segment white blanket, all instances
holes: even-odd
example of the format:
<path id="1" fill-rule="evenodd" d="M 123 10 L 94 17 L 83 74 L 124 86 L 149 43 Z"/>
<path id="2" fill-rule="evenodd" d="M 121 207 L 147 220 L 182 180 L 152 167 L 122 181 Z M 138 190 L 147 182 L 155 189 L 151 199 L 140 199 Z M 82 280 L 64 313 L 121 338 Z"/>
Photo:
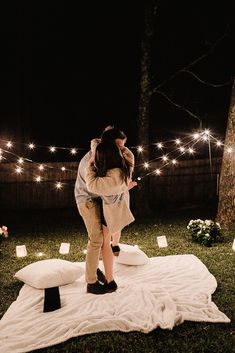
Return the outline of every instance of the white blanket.
<path id="1" fill-rule="evenodd" d="M 211 298 L 211 294 L 215 291 L 217 284 L 216 280 L 206 267 L 195 255 L 177 255 L 156 257 L 150 258 L 148 264 L 137 266 L 128 266 L 115 263 L 114 268 L 114 277 L 118 285 L 117 291 L 103 295 L 97 295 L 86 293 L 86 286 L 84 276 L 72 284 L 60 287 L 61 309 L 51 312 L 43 313 L 43 297 L 44 291 L 36 289 L 24 284 L 16 300 L 10 306 L 0 322 L 0 352 L 9 353 L 22 353 L 57 344 L 76 336 L 105 331 L 120 331 L 124 332 L 137 331 L 147 333 L 159 327 L 163 329 L 170 329 L 186 320 L 223 323 L 229 323 L 230 319 L 220 311 Z M 102 270 L 102 262 L 99 266 Z M 85 267 L 84 262 L 80 264 Z"/>

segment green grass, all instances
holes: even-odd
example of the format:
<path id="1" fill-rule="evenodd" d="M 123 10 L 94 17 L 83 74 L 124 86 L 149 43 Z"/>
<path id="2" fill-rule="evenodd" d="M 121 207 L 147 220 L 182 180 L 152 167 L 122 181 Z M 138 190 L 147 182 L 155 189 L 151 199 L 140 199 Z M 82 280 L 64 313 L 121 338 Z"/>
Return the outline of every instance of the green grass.
<path id="1" fill-rule="evenodd" d="M 234 325 L 235 299 L 234 258 L 235 254 L 231 247 L 234 236 L 234 228 L 224 233 L 224 242 L 214 244 L 210 249 L 199 244 L 192 243 L 186 228 L 188 220 L 198 218 L 213 218 L 213 210 L 201 210 L 197 209 L 185 210 L 178 210 L 168 212 L 158 212 L 149 219 L 136 220 L 133 224 L 125 228 L 122 234 L 121 242 L 139 246 L 149 257 L 156 256 L 163 256 L 179 254 L 193 254 L 199 258 L 216 278 L 218 285 L 216 290 L 212 297 L 213 303 L 232 320 L 230 324 L 199 322 L 201 323 L 186 321 L 170 330 L 163 330 L 158 328 L 148 334 L 137 332 L 124 333 L 120 332 L 106 332 L 86 335 L 71 339 L 58 345 L 34 351 L 40 353 L 50 352 L 115 353 L 214 353 L 235 352 L 235 329 Z M 13 278 L 14 273 L 22 267 L 39 259 L 36 254 L 40 251 L 44 253 L 43 259 L 56 257 L 72 261 L 85 261 L 83 250 L 86 248 L 87 238 L 86 230 L 76 209 L 55 211 L 51 210 L 39 211 L 1 212 L 1 222 L 9 227 L 9 237 L 0 244 L 2 250 L 0 255 L 1 267 L 1 293 L 0 318 L 4 315 L 9 306 L 17 297 L 22 283 Z M 17 258 L 15 254 L 15 246 L 25 244 L 29 255 L 24 258 Z M 167 235 L 168 247 L 159 249 L 155 242 L 158 235 Z M 70 242 L 71 246 L 69 255 L 59 255 L 59 247 L 61 242 Z"/>

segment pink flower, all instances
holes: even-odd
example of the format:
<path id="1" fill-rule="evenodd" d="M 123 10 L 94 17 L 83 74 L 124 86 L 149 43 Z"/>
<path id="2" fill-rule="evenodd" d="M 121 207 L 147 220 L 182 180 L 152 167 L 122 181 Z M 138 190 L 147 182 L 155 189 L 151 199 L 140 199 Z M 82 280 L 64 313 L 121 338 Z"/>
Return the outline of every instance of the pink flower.
<path id="1" fill-rule="evenodd" d="M 0 229 L 0 234 L 4 237 L 8 237 L 8 230 L 7 226 L 5 226 L 3 225 Z"/>

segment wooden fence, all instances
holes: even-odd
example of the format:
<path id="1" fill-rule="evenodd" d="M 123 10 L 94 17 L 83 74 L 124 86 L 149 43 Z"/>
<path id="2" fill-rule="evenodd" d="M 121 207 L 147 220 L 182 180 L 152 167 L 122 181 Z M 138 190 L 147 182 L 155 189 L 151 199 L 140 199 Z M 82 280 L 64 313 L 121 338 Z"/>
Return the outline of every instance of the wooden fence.
<path id="1" fill-rule="evenodd" d="M 162 176 L 151 176 L 149 185 L 150 197 L 151 203 L 153 207 L 161 205 L 168 206 L 182 205 L 182 206 L 199 204 L 198 205 L 208 204 L 217 201 L 219 189 L 219 180 L 221 165 L 221 158 L 215 158 L 211 161 L 211 165 L 209 159 L 191 160 L 180 161 L 178 166 L 174 167 L 170 166 L 164 170 Z M 157 164 L 155 168 L 158 168 Z"/>
<path id="2" fill-rule="evenodd" d="M 0 163 L 0 209 L 9 209 L 15 210 L 20 209 L 65 208 L 76 207 L 74 196 L 74 188 L 77 172 L 78 162 L 67 162 L 65 163 L 44 163 L 45 169 L 42 181 L 38 183 L 34 180 L 38 174 L 38 165 L 34 165 L 29 168 L 24 170 L 22 174 L 16 174 L 15 169 L 15 164 L 11 163 Z M 153 174 L 146 177 L 149 181 L 149 190 L 150 200 L 153 208 L 159 205 L 168 206 L 194 204 L 201 204 L 216 200 L 218 195 L 218 185 L 221 162 L 221 158 L 213 158 L 211 166 L 208 159 L 182 161 L 175 167 L 165 167 L 162 174 L 159 176 Z M 138 189 L 134 190 L 131 198 L 133 207 L 135 207 L 135 196 L 137 192 L 141 192 L 141 181 Z M 55 184 L 62 181 L 62 189 L 57 189 Z M 156 163 L 153 168 L 157 168 L 160 166 Z M 60 170 L 65 166 L 65 171 Z"/>
<path id="3" fill-rule="evenodd" d="M 15 164 L 9 163 L 0 164 L 0 209 L 22 209 L 61 208 L 67 208 L 76 206 L 74 195 L 74 186 L 77 172 L 78 162 L 67 162 L 65 163 L 43 163 L 44 171 L 40 173 L 39 170 L 39 165 L 33 164 L 24 169 L 21 174 L 17 174 L 15 170 L 16 168 Z M 62 188 L 57 190 L 56 186 L 57 181 L 62 183 Z M 42 175 L 42 179 L 39 183 L 35 180 L 38 175 Z M 64 167 L 64 172 L 60 169 Z"/>

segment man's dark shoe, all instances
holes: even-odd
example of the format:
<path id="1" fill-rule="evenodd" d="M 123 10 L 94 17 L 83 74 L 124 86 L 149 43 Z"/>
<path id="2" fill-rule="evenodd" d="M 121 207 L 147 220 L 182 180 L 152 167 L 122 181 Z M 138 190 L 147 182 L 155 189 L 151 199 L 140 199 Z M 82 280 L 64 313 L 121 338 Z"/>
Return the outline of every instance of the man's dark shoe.
<path id="1" fill-rule="evenodd" d="M 106 278 L 103 272 L 98 268 L 97 269 L 97 275 L 98 281 L 104 284 L 106 282 Z"/>
<path id="2" fill-rule="evenodd" d="M 106 292 L 109 293 L 116 291 L 118 287 L 116 282 L 113 280 L 112 281 L 108 283 L 107 280 L 104 285 L 106 289 Z"/>
<path id="3" fill-rule="evenodd" d="M 103 294 L 108 293 L 108 290 L 107 290 L 105 285 L 102 284 L 98 281 L 94 282 L 96 283 L 88 283 L 87 286 L 87 291 L 88 293 L 99 294 Z"/>

